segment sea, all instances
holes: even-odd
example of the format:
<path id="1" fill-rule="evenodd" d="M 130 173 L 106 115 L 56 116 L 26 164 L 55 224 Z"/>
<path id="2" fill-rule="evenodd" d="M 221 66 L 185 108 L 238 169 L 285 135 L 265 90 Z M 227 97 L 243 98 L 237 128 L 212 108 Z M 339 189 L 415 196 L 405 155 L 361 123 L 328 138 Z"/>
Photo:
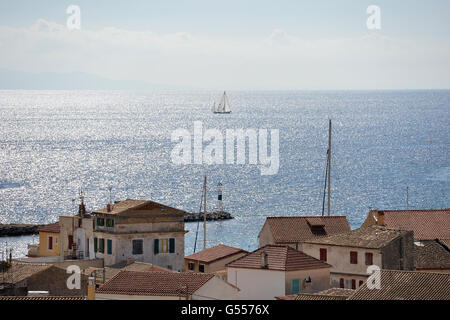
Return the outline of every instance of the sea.
<path id="1" fill-rule="evenodd" d="M 109 200 L 148 199 L 191 212 L 198 212 L 202 199 L 203 178 L 207 175 L 207 211 L 217 210 L 217 185 L 222 182 L 223 209 L 231 213 L 235 219 L 207 223 L 207 247 L 221 243 L 249 250 L 257 249 L 257 236 L 267 216 L 322 215 L 328 140 L 328 119 L 332 119 L 331 195 L 330 215 L 346 215 L 352 229 L 358 228 L 367 216 L 370 209 L 450 208 L 450 91 L 227 91 L 232 114 L 213 114 L 210 109 L 214 101 L 219 102 L 222 92 L 201 90 L 177 91 L 0 91 L 0 223 L 50 223 L 58 220 L 58 216 L 76 214 L 80 189 L 84 190 L 86 207 L 90 210 L 105 207 Z M 259 164 L 250 163 L 248 153 L 243 164 L 230 163 L 216 164 L 174 163 L 172 154 L 179 142 L 171 138 L 174 132 L 182 128 L 192 134 L 197 120 L 207 129 L 215 129 L 224 134 L 227 129 L 252 129 L 259 134 L 263 129 L 279 131 L 278 153 L 279 169 L 275 174 L 262 175 Z M 37 236 L 0 237 L 0 251 L 11 247 L 15 257 L 25 256 L 28 243 L 37 243 Z M 203 223 L 186 223 L 185 254 L 203 248 Z"/>

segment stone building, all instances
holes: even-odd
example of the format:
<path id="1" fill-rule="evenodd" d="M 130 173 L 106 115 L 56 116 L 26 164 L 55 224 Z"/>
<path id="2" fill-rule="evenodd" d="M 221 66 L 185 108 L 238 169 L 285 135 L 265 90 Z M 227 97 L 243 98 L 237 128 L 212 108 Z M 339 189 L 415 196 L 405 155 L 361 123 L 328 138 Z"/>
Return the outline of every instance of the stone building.
<path id="1" fill-rule="evenodd" d="M 146 262 L 176 271 L 184 271 L 184 236 L 187 231 L 184 228 L 184 211 L 148 200 L 140 200 L 128 199 L 123 201 L 117 201 L 113 204 L 108 204 L 105 208 L 93 211 L 93 249 L 96 257 L 104 259 L 105 266 L 110 266 L 126 260 Z"/>
<path id="2" fill-rule="evenodd" d="M 343 233 L 306 241 L 303 245 L 303 251 L 308 254 L 332 265 L 331 272 L 331 287 L 338 287 L 342 288 L 355 289 L 362 285 L 369 276 L 368 271 L 368 267 L 374 265 L 382 269 L 407 270 L 414 270 L 414 246 L 413 232 L 404 230 L 394 230 L 379 226 L 369 226 L 371 227 L 362 228 Z"/>

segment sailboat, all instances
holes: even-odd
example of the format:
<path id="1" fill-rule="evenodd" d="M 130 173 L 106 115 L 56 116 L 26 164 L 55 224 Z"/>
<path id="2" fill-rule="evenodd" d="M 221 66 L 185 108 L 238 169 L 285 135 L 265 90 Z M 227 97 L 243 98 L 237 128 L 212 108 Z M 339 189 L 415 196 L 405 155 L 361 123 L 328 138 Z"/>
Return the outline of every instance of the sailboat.
<path id="1" fill-rule="evenodd" d="M 231 113 L 231 111 L 227 96 L 226 97 L 226 92 L 224 91 L 221 101 L 216 110 L 215 103 L 214 104 L 212 108 L 213 113 L 227 114 Z"/>

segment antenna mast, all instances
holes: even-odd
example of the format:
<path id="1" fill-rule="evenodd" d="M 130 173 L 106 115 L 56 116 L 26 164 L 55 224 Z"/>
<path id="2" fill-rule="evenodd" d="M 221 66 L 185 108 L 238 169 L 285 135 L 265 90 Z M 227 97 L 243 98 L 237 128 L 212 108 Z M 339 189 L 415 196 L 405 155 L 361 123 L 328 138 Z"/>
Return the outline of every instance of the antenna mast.
<path id="1" fill-rule="evenodd" d="M 206 218 L 207 214 L 206 205 L 206 198 L 207 200 L 206 193 L 206 189 L 207 179 L 205 174 L 204 179 L 204 214 L 204 238 L 203 243 L 204 241 L 203 248 L 204 249 L 206 249 L 206 223 L 207 219 Z"/>
<path id="2" fill-rule="evenodd" d="M 332 126 L 332 122 L 330 118 L 329 120 L 329 137 L 328 156 L 328 216 L 330 216 L 331 194 L 331 144 Z"/>
<path id="3" fill-rule="evenodd" d="M 220 181 L 218 184 L 218 212 L 222 212 L 223 211 L 222 198 L 222 184 Z"/>

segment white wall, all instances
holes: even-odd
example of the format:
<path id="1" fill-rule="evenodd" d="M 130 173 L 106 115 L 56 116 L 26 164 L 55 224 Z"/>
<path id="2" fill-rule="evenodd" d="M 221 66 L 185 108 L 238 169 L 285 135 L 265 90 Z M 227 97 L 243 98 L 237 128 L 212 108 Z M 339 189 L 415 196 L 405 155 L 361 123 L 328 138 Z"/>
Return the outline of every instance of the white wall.
<path id="1" fill-rule="evenodd" d="M 304 243 L 303 246 L 303 252 L 320 260 L 320 249 L 323 248 L 327 249 L 327 263 L 332 265 L 331 272 L 331 286 L 335 287 L 339 287 L 339 279 L 342 278 L 345 280 L 345 288 L 351 288 L 351 279 L 356 279 L 356 286 L 357 288 L 360 280 L 364 280 L 368 277 L 367 270 L 368 267 L 365 263 L 365 253 L 370 251 L 373 255 L 373 264 L 379 266 L 381 269 L 382 263 L 382 256 L 379 250 L 334 246 L 329 246 L 316 244 Z M 356 251 L 358 256 L 357 260 L 357 264 L 350 264 L 350 251 Z"/>
<path id="2" fill-rule="evenodd" d="M 234 300 L 238 299 L 238 294 L 239 290 L 228 283 L 224 281 L 217 276 L 214 277 L 207 282 L 192 295 L 192 300 L 211 300 L 215 299 L 226 300 Z"/>
<path id="3" fill-rule="evenodd" d="M 274 300 L 276 296 L 281 296 L 285 295 L 285 272 L 281 271 L 256 269 L 234 268 L 229 267 L 227 270 L 227 276 L 228 282 L 238 287 L 240 290 L 238 294 L 238 299 Z"/>

